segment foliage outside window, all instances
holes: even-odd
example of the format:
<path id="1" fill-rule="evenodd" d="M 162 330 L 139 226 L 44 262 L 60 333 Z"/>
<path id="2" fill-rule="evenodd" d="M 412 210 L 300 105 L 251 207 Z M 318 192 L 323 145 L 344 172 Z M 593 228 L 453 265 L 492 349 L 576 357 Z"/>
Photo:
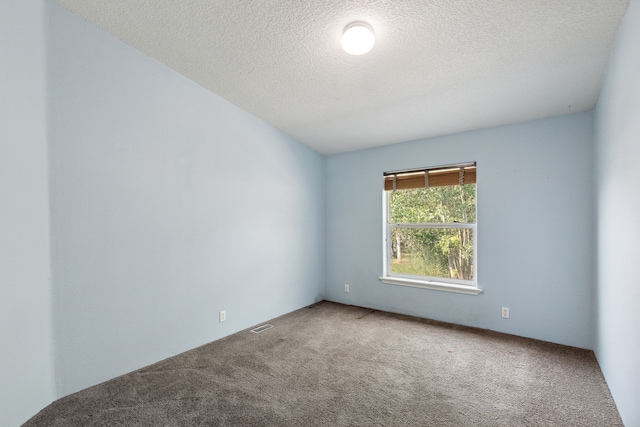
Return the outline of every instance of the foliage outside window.
<path id="1" fill-rule="evenodd" d="M 475 164 L 450 166 L 417 171 L 386 174 L 385 183 L 387 206 L 386 241 L 386 276 L 476 286 L 476 258 L 475 254 L 476 204 Z"/>

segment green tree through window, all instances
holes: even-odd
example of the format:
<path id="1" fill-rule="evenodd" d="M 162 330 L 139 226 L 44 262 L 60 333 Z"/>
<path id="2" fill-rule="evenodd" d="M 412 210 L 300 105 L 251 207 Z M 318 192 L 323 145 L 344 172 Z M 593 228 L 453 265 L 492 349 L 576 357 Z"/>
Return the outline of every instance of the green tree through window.
<path id="1" fill-rule="evenodd" d="M 395 276 L 416 278 L 430 280 L 442 280 L 465 284 L 475 284 L 474 270 L 475 257 L 474 248 L 476 213 L 476 187 L 474 178 L 473 183 L 461 185 L 443 185 L 426 188 L 413 188 L 387 191 L 388 210 L 387 232 L 388 274 Z"/>

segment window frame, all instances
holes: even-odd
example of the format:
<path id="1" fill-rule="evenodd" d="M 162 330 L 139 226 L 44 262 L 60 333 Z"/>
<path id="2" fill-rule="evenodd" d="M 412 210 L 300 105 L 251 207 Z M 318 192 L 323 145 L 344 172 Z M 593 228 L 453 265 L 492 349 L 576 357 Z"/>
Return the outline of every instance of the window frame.
<path id="1" fill-rule="evenodd" d="M 379 279 L 382 283 L 422 288 L 473 295 L 477 295 L 483 291 L 478 287 L 477 272 L 477 213 L 475 223 L 389 223 L 389 195 L 391 191 L 383 189 L 383 274 Z M 458 229 L 467 228 L 472 230 L 473 236 L 473 280 L 456 279 L 433 276 L 422 276 L 394 273 L 391 268 L 392 256 L 392 245 L 391 232 L 393 228 L 417 229 L 421 228 L 434 229 Z M 477 212 L 477 183 L 474 183 L 476 192 L 476 214 Z"/>

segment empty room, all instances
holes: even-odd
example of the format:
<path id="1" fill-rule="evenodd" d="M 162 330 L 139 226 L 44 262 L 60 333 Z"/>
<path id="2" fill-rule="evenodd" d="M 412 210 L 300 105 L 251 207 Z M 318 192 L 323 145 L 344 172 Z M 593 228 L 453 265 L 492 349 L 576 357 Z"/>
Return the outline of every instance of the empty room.
<path id="1" fill-rule="evenodd" d="M 640 426 L 640 286 L 640 228 L 635 222 L 640 213 L 640 0 L 511 1 L 433 1 L 331 0 L 319 2 L 190 0 L 149 2 L 60 0 L 0 1 L 0 426 L 222 425 L 539 426 Z"/>

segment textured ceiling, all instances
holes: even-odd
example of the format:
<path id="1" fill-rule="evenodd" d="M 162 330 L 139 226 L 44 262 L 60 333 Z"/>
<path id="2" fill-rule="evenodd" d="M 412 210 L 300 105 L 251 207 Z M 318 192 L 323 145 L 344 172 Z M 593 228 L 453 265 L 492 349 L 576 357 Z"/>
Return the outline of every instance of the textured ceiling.
<path id="1" fill-rule="evenodd" d="M 589 110 L 595 107 L 609 53 L 629 0 L 330 0 L 314 1 L 292 0 L 57 0 L 60 4 L 224 98 L 287 133 L 321 153 L 336 153 L 485 127 Z M 341 49 L 340 39 L 344 26 L 355 20 L 367 21 L 375 30 L 376 44 L 370 53 L 351 57 Z"/>

